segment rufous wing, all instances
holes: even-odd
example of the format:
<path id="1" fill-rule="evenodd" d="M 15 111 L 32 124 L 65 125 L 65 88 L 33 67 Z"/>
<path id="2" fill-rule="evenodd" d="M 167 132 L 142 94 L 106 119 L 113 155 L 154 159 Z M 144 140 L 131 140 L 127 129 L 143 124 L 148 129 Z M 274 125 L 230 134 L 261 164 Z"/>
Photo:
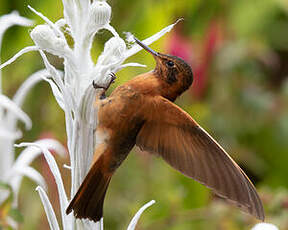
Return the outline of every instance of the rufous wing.
<path id="1" fill-rule="evenodd" d="M 212 189 L 218 195 L 230 201 L 262 221 L 264 220 L 264 210 L 260 199 L 255 188 L 246 175 L 242 170 L 216 141 L 202 128 L 192 119 L 190 115 L 174 104 L 159 95 L 150 99 L 145 106 L 145 110 L 149 110 L 149 113 L 145 112 L 145 122 L 138 135 L 136 141 L 136 145 L 142 150 L 159 155 L 168 163 L 173 167 L 185 175 L 194 179 Z"/>

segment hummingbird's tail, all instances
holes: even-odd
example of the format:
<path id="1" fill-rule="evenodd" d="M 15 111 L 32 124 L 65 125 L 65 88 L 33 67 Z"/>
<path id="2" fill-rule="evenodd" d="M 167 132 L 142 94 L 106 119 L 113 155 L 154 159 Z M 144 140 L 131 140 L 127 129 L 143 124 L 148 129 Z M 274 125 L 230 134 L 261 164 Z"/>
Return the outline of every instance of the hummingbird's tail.
<path id="1" fill-rule="evenodd" d="M 81 185 L 73 199 L 66 210 L 67 215 L 73 211 L 76 218 L 87 218 L 95 222 L 100 221 L 103 216 L 103 205 L 106 192 L 112 175 L 110 174 L 104 174 L 101 169 L 101 160 L 99 159 L 92 167 Z"/>

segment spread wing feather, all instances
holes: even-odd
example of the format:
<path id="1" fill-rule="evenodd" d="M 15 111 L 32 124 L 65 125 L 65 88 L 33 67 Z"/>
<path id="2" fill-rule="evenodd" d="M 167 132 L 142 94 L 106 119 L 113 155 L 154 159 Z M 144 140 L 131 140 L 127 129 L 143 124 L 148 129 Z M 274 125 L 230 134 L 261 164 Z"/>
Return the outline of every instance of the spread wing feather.
<path id="1" fill-rule="evenodd" d="M 210 188 L 218 195 L 230 201 L 240 207 L 245 211 L 253 215 L 260 220 L 264 220 L 264 213 L 262 204 L 254 186 L 242 170 L 216 141 L 185 112 L 177 106 L 161 96 L 152 98 L 144 107 L 149 110 L 149 115 L 145 116 L 146 121 L 139 133 L 136 140 L 136 144 L 141 149 L 159 155 L 168 163 L 183 174 L 196 180 Z"/>

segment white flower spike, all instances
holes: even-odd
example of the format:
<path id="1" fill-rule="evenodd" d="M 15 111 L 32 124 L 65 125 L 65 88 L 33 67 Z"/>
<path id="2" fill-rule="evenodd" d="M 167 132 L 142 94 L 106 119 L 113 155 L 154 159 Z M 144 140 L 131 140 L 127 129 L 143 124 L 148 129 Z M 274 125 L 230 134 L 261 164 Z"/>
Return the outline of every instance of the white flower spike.
<path id="1" fill-rule="evenodd" d="M 24 150 L 24 151 L 19 154 L 17 159 L 15 159 L 15 155 L 14 144 L 16 140 L 22 137 L 21 131 L 16 127 L 19 120 L 25 124 L 26 129 L 30 129 L 32 125 L 32 122 L 26 113 L 22 111 L 21 107 L 26 96 L 29 91 L 33 86 L 44 78 L 46 78 L 48 73 L 46 70 L 39 71 L 30 76 L 20 87 L 12 99 L 2 94 L 2 88 L 1 69 L 0 71 L 0 182 L 10 187 L 14 197 L 11 204 L 13 208 L 17 208 L 18 199 L 18 195 L 22 179 L 25 176 L 36 182 L 39 185 L 46 188 L 46 184 L 44 179 L 38 171 L 29 166 L 34 159 L 40 154 L 35 152 L 31 154 Z M 15 25 L 30 26 L 33 24 L 31 20 L 22 17 L 16 12 L 12 12 L 11 14 L 0 17 L 0 51 L 1 49 L 1 43 L 4 32 L 11 26 Z M 48 148 L 63 152 L 63 147 L 61 148 L 59 143 L 53 140 L 47 140 L 38 141 Z M 39 49 L 34 46 L 32 47 L 27 47 L 13 57 L 10 61 L 14 61 L 19 56 L 26 52 Z M 5 220 L 13 229 L 17 229 L 18 223 L 8 216 Z M 10 192 L 0 190 L 0 206 L 4 200 L 5 201 Z"/>
<path id="2" fill-rule="evenodd" d="M 31 7 L 29 7 L 32 11 L 44 20 L 46 24 L 36 26 L 31 33 L 31 37 L 35 44 L 34 46 L 24 49 L 1 66 L 0 69 L 16 60 L 21 55 L 28 51 L 40 50 L 40 54 L 50 77 L 45 76 L 44 78 L 50 85 L 54 95 L 60 107 L 64 110 L 65 114 L 67 137 L 67 144 L 70 157 L 71 183 L 71 198 L 73 197 L 83 180 L 91 164 L 94 150 L 94 144 L 98 138 L 94 131 L 97 124 L 97 108 L 94 108 L 93 103 L 95 95 L 95 90 L 92 86 L 93 79 L 98 84 L 107 86 L 111 79 L 111 72 L 115 73 L 124 68 L 131 66 L 143 67 L 145 66 L 137 63 L 125 63 L 126 59 L 140 51 L 142 48 L 135 44 L 127 46 L 125 40 L 121 38 L 117 32 L 110 24 L 111 18 L 111 8 L 105 0 L 62 0 L 64 8 L 64 18 L 54 23 Z M 111 38 L 106 42 L 103 50 L 96 63 L 92 60 L 91 53 L 93 39 L 102 28 L 111 32 Z M 103 223 L 95 223 L 85 220 L 75 220 L 73 215 L 70 215 L 69 223 L 62 215 L 62 225 L 69 229 L 103 229 Z M 64 71 L 63 73 L 50 64 L 43 50 L 64 59 Z M 177 22 L 168 26 L 152 36 L 144 40 L 144 44 L 149 45 L 171 30 Z M 145 208 L 154 202 L 148 204 L 138 213 L 129 226 L 129 230 L 134 229 L 138 219 Z M 52 210 L 43 193 L 42 194 L 43 206 L 47 205 L 46 210 Z M 65 38 L 67 32 L 73 41 L 73 44 L 69 46 Z M 63 191 L 59 195 L 60 199 L 67 199 Z M 53 215 L 46 215 L 53 219 L 50 223 L 55 223 Z M 61 211 L 63 216 L 63 204 L 61 204 Z M 56 168 L 50 165 L 52 172 Z"/>
<path id="3" fill-rule="evenodd" d="M 40 49 L 44 50 L 54 55 L 56 55 L 60 57 L 64 57 L 68 58 L 71 53 L 71 51 L 65 39 L 61 37 L 58 37 L 53 30 L 49 25 L 39 25 L 34 28 L 30 34 L 31 37 L 35 43 L 39 48 Z"/>

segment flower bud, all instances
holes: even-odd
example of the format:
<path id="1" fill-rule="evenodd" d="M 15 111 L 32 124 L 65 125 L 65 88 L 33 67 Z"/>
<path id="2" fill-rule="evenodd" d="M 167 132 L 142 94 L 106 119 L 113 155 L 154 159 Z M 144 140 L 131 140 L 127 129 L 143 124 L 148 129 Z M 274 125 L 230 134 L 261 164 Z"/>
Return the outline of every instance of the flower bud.
<path id="1" fill-rule="evenodd" d="M 112 56 L 121 57 L 126 50 L 126 45 L 123 39 L 119 37 L 111 37 L 105 44 L 104 49 L 104 53 L 108 52 L 110 51 Z"/>
<path id="2" fill-rule="evenodd" d="M 105 26 L 105 25 L 110 23 L 111 13 L 111 8 L 106 1 L 94 1 L 91 6 L 91 12 L 90 10 L 91 18 L 91 24 L 92 28 L 97 28 Z"/>
<path id="3" fill-rule="evenodd" d="M 37 46 L 42 49 L 54 55 L 60 56 L 61 57 L 65 57 L 68 52 L 69 52 L 69 48 L 66 42 L 66 40 L 60 37 L 56 36 L 55 32 L 52 30 L 50 26 L 46 25 L 39 25 L 34 28 L 30 34 L 31 37 Z"/>
<path id="4" fill-rule="evenodd" d="M 109 39 L 105 44 L 103 53 L 101 54 L 98 60 L 98 63 L 102 65 L 105 65 L 116 62 L 122 59 L 123 55 L 126 50 L 126 45 L 124 41 L 124 40 L 119 37 L 113 37 Z"/>

